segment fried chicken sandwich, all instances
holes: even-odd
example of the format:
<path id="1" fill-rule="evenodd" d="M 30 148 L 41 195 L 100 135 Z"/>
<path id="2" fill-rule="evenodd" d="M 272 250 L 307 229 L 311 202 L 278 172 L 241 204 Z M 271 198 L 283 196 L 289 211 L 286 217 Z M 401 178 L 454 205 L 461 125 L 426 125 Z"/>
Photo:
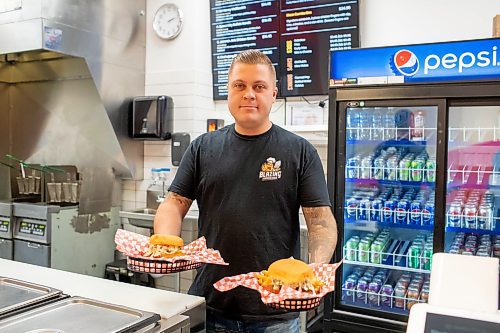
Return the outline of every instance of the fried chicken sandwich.
<path id="1" fill-rule="evenodd" d="M 311 292 L 312 294 L 316 294 L 324 284 L 323 282 L 316 277 L 311 267 L 310 267 L 303 261 L 291 258 L 274 261 L 268 269 L 261 272 L 257 277 L 260 285 L 271 292 L 279 293 L 283 286 L 288 286 L 302 292 Z"/>
<path id="2" fill-rule="evenodd" d="M 182 238 L 174 235 L 160 234 L 155 234 L 150 237 L 149 244 L 149 249 L 142 255 L 146 257 L 159 258 L 172 258 L 172 257 L 184 255 L 182 248 L 184 246 L 184 242 Z"/>

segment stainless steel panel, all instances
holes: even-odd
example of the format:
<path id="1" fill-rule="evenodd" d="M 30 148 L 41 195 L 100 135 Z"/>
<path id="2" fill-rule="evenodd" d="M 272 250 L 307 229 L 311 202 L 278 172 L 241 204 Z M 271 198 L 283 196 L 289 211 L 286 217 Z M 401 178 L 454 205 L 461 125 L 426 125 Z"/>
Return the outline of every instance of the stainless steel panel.
<path id="1" fill-rule="evenodd" d="M 44 267 L 50 267 L 50 246 L 22 240 L 14 239 L 14 260 L 20 262 L 36 265 Z"/>
<path id="2" fill-rule="evenodd" d="M 77 333 L 84 332 L 101 333 L 124 332 L 128 330 L 133 331 L 132 327 L 140 327 L 143 325 L 148 325 L 159 320 L 159 316 L 154 314 L 125 307 L 77 297 L 67 299 L 0 321 L 0 331 L 3 333 L 10 333 L 27 332 L 35 330 L 59 330 L 65 333 Z"/>
<path id="3" fill-rule="evenodd" d="M 8 85 L 6 84 L 0 83 L 0 111 L 0 121 L 0 156 L 2 157 L 9 153 L 10 145 L 10 120 L 8 108 L 9 107 L 8 98 Z M 3 200 L 10 199 L 10 168 L 0 164 L 0 199 Z M 2 81 L 3 66 L 0 66 L 0 81 Z"/>
<path id="4" fill-rule="evenodd" d="M 42 301 L 56 297 L 62 293 L 60 290 L 44 286 L 10 278 L 0 277 L 0 315 L 4 314 L 8 312 L 22 308 L 32 304 L 38 303 Z"/>
<path id="5" fill-rule="evenodd" d="M 1 239 L 0 237 L 0 258 L 3 259 L 13 260 L 13 241 L 9 239 Z"/>
<path id="6" fill-rule="evenodd" d="M 61 208 L 59 206 L 55 206 L 42 204 L 20 203 L 13 203 L 13 216 L 17 217 L 34 218 L 32 219 L 46 220 L 50 219 L 50 214 L 59 212 Z"/>
<path id="7" fill-rule="evenodd" d="M 5 87 L 0 84 L 0 120 L 8 120 L 0 123 L 0 153 L 10 153 L 30 163 L 55 165 L 59 164 L 74 165 L 80 170 L 87 169 L 85 177 L 105 170 L 104 174 L 108 179 L 103 182 L 95 182 L 83 192 L 80 208 L 82 214 L 98 213 L 109 210 L 115 199 L 108 189 L 119 178 L 143 179 L 143 143 L 128 138 L 128 102 L 132 97 L 144 94 L 145 76 L 145 0 L 124 0 L 118 1 L 94 0 L 89 2 L 78 0 L 25 0 L 21 9 L 0 14 L 0 82 L 10 83 Z M 0 167 L 0 185 L 6 182 L 5 170 Z M 107 200 L 94 198 L 107 191 Z"/>
<path id="8" fill-rule="evenodd" d="M 1 202 L 0 200 L 0 216 L 9 217 L 11 216 L 12 210 L 12 204 L 9 202 Z"/>
<path id="9" fill-rule="evenodd" d="M 21 52 L 27 50 L 42 49 L 42 35 L 40 31 L 42 24 L 41 18 L 35 18 L 30 20 L 11 23 L 0 25 L 0 39 L 2 42 L 0 48 L 2 54 Z M 19 38 L 21 32 L 24 38 Z M 0 14 L 0 17 L 4 15 L 9 13 Z"/>
<path id="10" fill-rule="evenodd" d="M 35 18 L 40 18 L 42 10 L 42 0 L 28 0 L 30 1 L 23 0 L 19 0 L 21 3 L 21 7 L 17 10 L 10 11 L 6 12 L 2 12 L 0 15 L 0 25 L 8 23 L 29 20 Z"/>

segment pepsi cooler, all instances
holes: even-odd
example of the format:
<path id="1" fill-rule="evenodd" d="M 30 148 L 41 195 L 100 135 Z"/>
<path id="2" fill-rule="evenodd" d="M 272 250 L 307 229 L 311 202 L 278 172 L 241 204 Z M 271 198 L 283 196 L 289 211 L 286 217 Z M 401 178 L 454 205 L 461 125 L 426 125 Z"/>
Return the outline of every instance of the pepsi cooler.
<path id="1" fill-rule="evenodd" d="M 447 252 L 470 256 L 500 257 L 500 81 L 500 38 L 454 42 L 332 51 L 330 55 L 330 71 L 327 182 L 339 233 L 338 243 L 332 262 L 344 261 L 336 275 L 336 291 L 326 296 L 322 323 L 325 332 L 405 332 L 410 309 L 415 304 L 428 302 L 432 253 Z M 474 291 L 456 290 L 460 294 Z"/>

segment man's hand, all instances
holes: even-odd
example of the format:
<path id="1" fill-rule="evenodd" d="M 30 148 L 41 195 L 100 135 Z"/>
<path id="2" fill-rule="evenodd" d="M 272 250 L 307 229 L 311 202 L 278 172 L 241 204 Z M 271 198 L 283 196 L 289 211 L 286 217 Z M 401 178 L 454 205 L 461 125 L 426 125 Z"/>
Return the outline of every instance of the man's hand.
<path id="1" fill-rule="evenodd" d="M 335 250 L 337 242 L 337 226 L 330 207 L 326 206 L 319 207 L 301 207 L 307 224 L 308 231 L 309 263 L 329 263 Z"/>
<path id="2" fill-rule="evenodd" d="M 181 224 L 191 205 L 193 200 L 187 198 L 169 191 L 164 201 L 159 207 L 154 219 L 154 234 L 167 234 L 180 236 L 181 232 Z"/>

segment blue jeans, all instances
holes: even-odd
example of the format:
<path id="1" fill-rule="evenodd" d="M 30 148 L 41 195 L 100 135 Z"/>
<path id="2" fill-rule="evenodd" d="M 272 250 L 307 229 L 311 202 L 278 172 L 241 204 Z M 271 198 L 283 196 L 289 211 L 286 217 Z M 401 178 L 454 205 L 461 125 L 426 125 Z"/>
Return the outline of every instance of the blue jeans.
<path id="1" fill-rule="evenodd" d="M 252 322 L 229 319 L 216 314 L 207 314 L 206 323 L 206 333 L 217 333 L 221 332 L 232 333 L 240 332 L 241 333 L 300 333 L 300 322 L 299 318 L 291 319 L 286 320 L 286 319 L 281 320 L 275 319 L 263 322 Z"/>

